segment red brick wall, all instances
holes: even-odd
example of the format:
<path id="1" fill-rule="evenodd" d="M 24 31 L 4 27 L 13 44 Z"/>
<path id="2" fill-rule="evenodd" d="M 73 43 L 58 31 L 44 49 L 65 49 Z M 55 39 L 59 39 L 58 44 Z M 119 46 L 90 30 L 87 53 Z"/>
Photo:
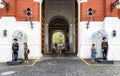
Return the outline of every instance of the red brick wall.
<path id="1" fill-rule="evenodd" d="M 80 10 L 81 10 L 80 14 L 80 18 L 82 18 L 79 20 L 83 21 L 87 21 L 88 19 L 87 14 L 87 10 L 89 7 L 93 8 L 93 14 L 91 20 L 102 21 L 103 21 L 105 17 L 120 17 L 120 14 L 118 13 L 118 9 L 116 8 L 113 9 L 113 12 L 110 11 L 110 6 L 111 2 L 114 2 L 116 0 L 88 0 L 88 2 L 85 2 L 80 4 L 81 6 Z"/>
<path id="2" fill-rule="evenodd" d="M 25 21 L 27 16 L 26 15 L 24 12 L 25 9 L 26 11 L 26 8 L 32 8 L 32 20 L 35 21 L 39 21 L 40 15 L 39 17 L 40 14 L 39 9 L 40 11 L 40 6 L 38 2 L 34 2 L 34 0 L 7 0 L 5 1 L 9 2 L 10 6 L 9 12 L 8 12 L 4 9 L 6 8 L 0 9 L 0 17 L 5 16 L 12 16 L 17 17 L 15 18 L 19 21 Z"/>
<path id="3" fill-rule="evenodd" d="M 110 10 L 110 6 L 111 2 L 113 2 L 116 0 L 88 0 L 88 2 L 81 3 L 80 10 L 81 11 L 80 16 L 81 19 L 79 20 L 83 21 L 87 21 L 88 19 L 87 14 L 87 10 L 89 7 L 93 8 L 93 14 L 91 20 L 102 21 L 103 21 L 105 17 L 119 17 L 120 19 L 120 9 L 118 12 L 118 9 L 114 8 L 112 13 Z M 9 12 L 6 12 L 5 8 L 1 9 L 0 10 L 0 17 L 5 16 L 15 16 L 18 21 L 25 21 L 26 19 L 26 14 L 24 13 L 24 9 L 25 11 L 27 7 L 32 8 L 32 20 L 35 21 L 39 21 L 40 15 L 39 17 L 40 13 L 40 7 L 38 2 L 34 2 L 34 0 L 7 0 L 5 1 L 9 2 L 10 6 L 10 8 Z"/>

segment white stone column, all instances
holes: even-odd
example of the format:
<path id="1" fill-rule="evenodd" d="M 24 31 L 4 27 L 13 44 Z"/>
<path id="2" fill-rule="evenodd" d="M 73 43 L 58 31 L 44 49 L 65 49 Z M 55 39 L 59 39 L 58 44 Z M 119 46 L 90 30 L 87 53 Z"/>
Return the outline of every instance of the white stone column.
<path id="1" fill-rule="evenodd" d="M 80 58 L 81 54 L 80 56 L 81 52 L 80 54 L 81 50 L 81 44 L 82 40 L 81 42 L 82 38 L 81 40 L 82 36 L 81 38 L 82 34 L 82 29 L 80 25 L 80 0 L 77 0 L 78 6 L 78 54 L 77 54 Z"/>
<path id="2" fill-rule="evenodd" d="M 70 26 L 69 31 L 69 35 L 70 47 L 70 52 L 74 52 L 75 54 L 75 25 L 71 23 Z"/>
<path id="3" fill-rule="evenodd" d="M 72 48 L 73 48 L 72 50 L 75 54 L 75 45 L 76 47 L 75 42 L 75 24 L 73 22 L 72 31 Z"/>
<path id="4" fill-rule="evenodd" d="M 74 25 L 70 24 L 69 29 L 69 37 L 70 47 L 70 51 L 71 53 L 73 49 L 72 44 L 73 40 L 72 42 L 72 34 L 73 30 L 72 29 L 73 27 L 72 26 Z"/>
<path id="5" fill-rule="evenodd" d="M 45 51 L 48 52 L 49 51 L 48 47 L 49 49 L 49 45 L 48 34 L 49 36 L 48 31 L 48 24 L 46 24 L 45 27 Z"/>
<path id="6" fill-rule="evenodd" d="M 39 12 L 40 12 L 40 28 L 42 28 L 42 25 L 41 24 L 42 24 L 42 20 L 41 19 L 42 19 L 42 2 L 43 0 L 34 0 L 34 1 L 40 2 L 40 11 Z M 42 48 L 41 45 L 42 45 L 42 42 L 40 42 L 40 55 L 42 55 Z M 42 34 L 42 30 L 40 30 L 40 39 L 42 39 L 41 34 Z M 41 41 L 41 40 L 40 40 Z"/>

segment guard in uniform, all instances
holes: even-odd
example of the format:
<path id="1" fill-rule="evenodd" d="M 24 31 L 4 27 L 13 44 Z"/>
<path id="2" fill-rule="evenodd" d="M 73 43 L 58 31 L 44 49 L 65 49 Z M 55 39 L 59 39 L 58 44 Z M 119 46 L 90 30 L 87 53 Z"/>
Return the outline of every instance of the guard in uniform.
<path id="1" fill-rule="evenodd" d="M 12 58 L 13 56 L 12 60 L 14 61 L 17 61 L 18 57 L 19 45 L 17 42 L 18 41 L 15 37 L 14 42 L 12 45 L 12 51 L 13 49 Z"/>

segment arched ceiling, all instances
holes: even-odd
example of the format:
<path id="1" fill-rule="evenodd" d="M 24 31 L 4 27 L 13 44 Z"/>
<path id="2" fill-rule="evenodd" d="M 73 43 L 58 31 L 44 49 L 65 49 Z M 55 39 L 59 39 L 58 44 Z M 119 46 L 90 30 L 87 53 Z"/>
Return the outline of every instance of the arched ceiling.
<path id="1" fill-rule="evenodd" d="M 58 19 L 54 19 L 54 20 L 50 22 L 49 27 L 68 27 L 69 24 L 64 20 L 60 18 L 56 18 Z"/>
<path id="2" fill-rule="evenodd" d="M 46 24 L 47 22 L 49 25 L 49 21 L 50 21 L 52 17 L 59 15 L 63 16 L 63 17 L 67 18 L 67 19 L 69 23 L 69 24 L 75 21 L 75 1 L 77 0 L 45 0 L 45 18 Z"/>

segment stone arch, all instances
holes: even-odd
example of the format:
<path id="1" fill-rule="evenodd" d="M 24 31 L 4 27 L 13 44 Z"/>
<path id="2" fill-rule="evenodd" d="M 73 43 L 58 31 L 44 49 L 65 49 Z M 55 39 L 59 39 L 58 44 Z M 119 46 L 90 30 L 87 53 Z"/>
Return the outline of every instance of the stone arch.
<path id="1" fill-rule="evenodd" d="M 52 36 L 57 32 L 61 32 L 64 36 L 65 38 L 66 36 L 66 35 L 64 31 L 60 30 L 55 30 L 54 32 L 53 30 Z"/>
<path id="2" fill-rule="evenodd" d="M 66 22 L 68 29 L 67 28 L 68 36 L 67 34 L 68 38 L 67 39 L 70 44 L 70 48 L 72 48 L 70 51 L 77 54 L 78 52 L 78 37 L 77 39 L 78 35 L 78 20 L 79 22 L 78 18 L 79 20 L 78 15 L 78 8 L 79 10 L 78 6 L 79 2 L 76 0 L 75 1 L 75 5 L 74 3 L 75 7 L 75 13 L 74 11 L 75 15 L 74 18 L 70 16 L 68 16 L 65 14 L 61 14 L 57 13 L 53 14 L 54 13 L 51 14 L 50 12 L 51 15 L 47 17 L 47 15 L 45 18 L 45 13 L 46 15 L 45 11 L 46 7 L 45 9 L 45 4 L 47 1 L 46 0 L 42 0 L 41 3 L 41 11 L 42 9 L 41 14 L 42 14 L 41 19 L 42 23 L 41 21 L 42 25 L 42 29 L 45 29 L 43 30 L 42 31 L 42 36 L 41 34 L 42 38 L 42 53 L 49 52 L 50 46 L 49 47 L 51 37 L 50 36 L 51 32 L 49 28 L 49 26 L 52 26 L 50 25 L 52 21 L 53 22 L 55 21 L 53 20 L 59 19 L 64 20 Z M 56 31 L 58 28 L 55 27 Z M 51 31 L 53 29 L 52 27 Z M 70 31 L 71 29 L 71 33 Z M 70 26 L 71 25 L 73 26 Z M 72 46 L 73 45 L 75 46 Z"/>
<path id="3" fill-rule="evenodd" d="M 57 33 L 58 32 L 62 34 L 63 36 L 63 41 L 64 39 L 63 43 L 65 44 L 65 33 L 61 30 L 57 30 L 53 32 L 52 35 L 52 39 L 53 41 L 53 35 Z M 55 48 L 54 46 L 55 42 L 54 44 L 53 42 L 52 40 L 53 45 L 53 48 Z M 57 43 L 58 44 L 60 41 Z M 55 41 L 55 40 L 54 39 L 54 41 Z"/>
<path id="4" fill-rule="evenodd" d="M 53 34 L 57 32 L 60 32 L 65 35 L 65 33 L 61 30 L 57 30 L 53 31 Z"/>
<path id="5" fill-rule="evenodd" d="M 53 16 L 52 19 L 51 17 L 48 23 L 49 24 L 50 24 L 55 20 L 59 20 L 59 19 L 64 21 L 65 23 L 69 25 L 69 23 L 68 19 L 64 16 L 60 15 L 55 15 L 57 16 Z"/>
<path id="6" fill-rule="evenodd" d="M 52 44 L 52 37 L 53 33 L 57 32 L 58 31 L 63 33 L 65 37 L 65 41 L 68 40 L 69 37 L 66 35 L 69 34 L 69 25 L 68 21 L 64 16 L 58 15 L 56 16 L 55 16 L 50 19 L 48 29 L 49 27 L 49 48 L 51 52 L 52 48 L 51 46 Z"/>

